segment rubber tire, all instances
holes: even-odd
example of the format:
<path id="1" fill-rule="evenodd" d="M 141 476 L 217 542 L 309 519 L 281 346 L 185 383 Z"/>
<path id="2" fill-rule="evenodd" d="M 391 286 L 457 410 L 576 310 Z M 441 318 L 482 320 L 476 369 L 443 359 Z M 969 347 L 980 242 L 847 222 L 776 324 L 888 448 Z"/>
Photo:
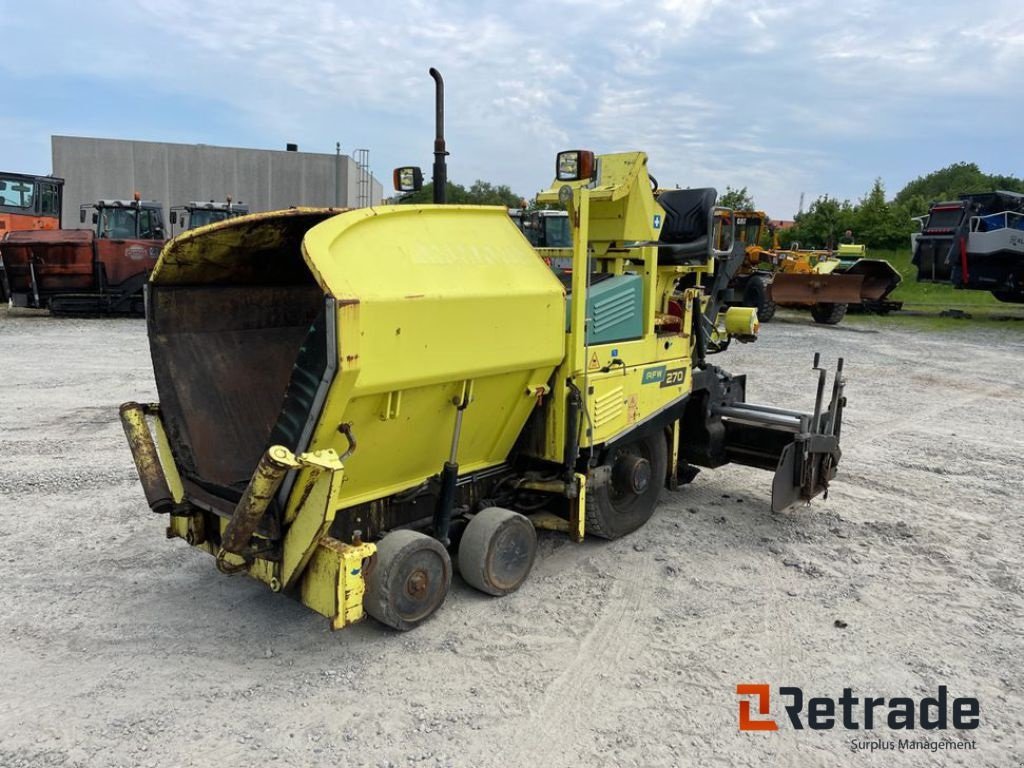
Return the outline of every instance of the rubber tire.
<path id="1" fill-rule="evenodd" d="M 444 546 L 434 538 L 413 530 L 397 530 L 389 533 L 379 542 L 366 577 L 366 591 L 364 597 L 364 608 L 368 614 L 387 626 L 403 631 L 411 630 L 427 619 L 441 607 L 450 589 L 452 570 L 450 557 Z M 430 583 L 426 599 L 417 601 L 406 588 L 416 565 L 428 565 L 440 578 Z"/>
<path id="2" fill-rule="evenodd" d="M 476 589 L 493 596 L 501 596 L 516 591 L 530 573 L 536 556 L 537 540 L 535 528 L 528 518 L 514 511 L 498 507 L 490 507 L 483 510 L 469 521 L 461 540 L 458 551 L 459 572 L 464 580 Z"/>
<path id="3" fill-rule="evenodd" d="M 756 308 L 759 322 L 763 323 L 770 322 L 776 312 L 777 306 L 770 298 L 770 289 L 767 281 L 763 277 L 755 276 L 750 279 L 744 292 L 743 306 Z"/>
<path id="4" fill-rule="evenodd" d="M 817 323 L 829 325 L 836 325 L 844 318 L 847 312 L 848 305 L 844 303 L 837 304 L 827 303 L 818 303 L 811 306 L 811 313 L 814 320 Z"/>
<path id="5" fill-rule="evenodd" d="M 649 461 L 651 466 L 651 478 L 648 486 L 640 495 L 632 495 L 625 510 L 621 506 L 622 499 L 613 498 L 613 483 L 592 490 L 588 488 L 586 499 L 586 532 L 605 539 L 617 539 L 640 528 L 650 519 L 657 505 L 667 472 L 668 456 L 667 442 L 662 432 L 656 432 L 635 442 L 621 447 L 615 452 L 634 450 Z"/>

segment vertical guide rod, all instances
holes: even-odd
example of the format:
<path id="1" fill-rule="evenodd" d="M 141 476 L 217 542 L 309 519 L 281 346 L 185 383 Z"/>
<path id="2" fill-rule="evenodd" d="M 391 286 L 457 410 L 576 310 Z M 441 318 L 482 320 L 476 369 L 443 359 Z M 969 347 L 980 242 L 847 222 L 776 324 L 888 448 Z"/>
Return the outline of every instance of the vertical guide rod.
<path id="1" fill-rule="evenodd" d="M 457 461 L 457 454 L 461 435 L 463 415 L 472 398 L 472 382 L 466 381 L 460 396 L 453 399 L 452 403 L 456 408 L 455 422 L 449 458 L 444 464 L 440 476 L 440 491 L 433 522 L 434 537 L 446 547 L 450 544 L 449 533 L 455 499 L 456 486 L 459 472 L 459 465 Z"/>
<path id="2" fill-rule="evenodd" d="M 447 170 L 445 158 L 448 154 L 444 136 L 444 85 L 442 76 L 436 68 L 431 67 L 428 72 L 435 81 L 435 122 L 436 128 L 434 145 L 433 184 L 433 203 L 438 204 L 444 204 L 446 200 Z"/>
<path id="3" fill-rule="evenodd" d="M 812 423 L 812 429 L 816 432 L 820 431 L 820 420 L 822 409 L 824 389 L 826 381 L 826 371 L 820 367 L 820 352 L 815 352 L 812 370 L 818 371 L 818 377 L 815 406 Z"/>

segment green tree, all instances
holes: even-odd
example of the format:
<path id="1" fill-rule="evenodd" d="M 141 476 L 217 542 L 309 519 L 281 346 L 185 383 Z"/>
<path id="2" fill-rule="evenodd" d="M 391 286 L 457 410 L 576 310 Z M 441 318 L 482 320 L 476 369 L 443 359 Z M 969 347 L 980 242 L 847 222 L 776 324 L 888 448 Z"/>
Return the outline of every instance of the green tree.
<path id="1" fill-rule="evenodd" d="M 523 197 L 514 193 L 508 185 L 494 185 L 481 180 L 476 180 L 468 190 L 468 203 L 484 205 L 503 205 L 509 208 L 518 208 L 523 207 Z"/>
<path id="2" fill-rule="evenodd" d="M 814 201 L 806 212 L 795 217 L 795 226 L 786 232 L 785 242 L 799 241 L 802 247 L 833 248 L 844 231 L 852 228 L 854 220 L 854 209 L 849 200 L 840 201 L 826 194 Z"/>
<path id="3" fill-rule="evenodd" d="M 512 208 L 522 207 L 523 198 L 513 193 L 508 185 L 496 185 L 477 179 L 468 189 L 462 185 L 449 181 L 446 185 L 447 204 L 501 205 Z M 402 204 L 420 204 L 433 202 L 433 182 L 427 182 L 420 191 L 405 194 L 398 202 Z"/>
<path id="4" fill-rule="evenodd" d="M 870 248 L 896 248 L 907 242 L 907 238 L 912 228 L 912 224 L 904 206 L 886 201 L 884 185 L 881 179 L 877 177 L 872 188 L 855 208 L 851 228 L 858 243 L 863 243 Z"/>
<path id="5" fill-rule="evenodd" d="M 427 204 L 433 202 L 433 183 L 428 181 L 419 191 L 407 193 L 398 200 L 399 204 Z M 466 189 L 462 186 L 449 181 L 446 186 L 447 203 L 468 203 L 468 194 Z"/>
<path id="6" fill-rule="evenodd" d="M 1000 189 L 1024 193 L 1024 180 L 1008 175 L 992 175 L 982 172 L 976 163 L 959 162 L 910 181 L 894 198 L 895 203 L 902 206 L 914 216 L 927 213 L 929 203 L 944 200 L 956 200 L 960 194 L 989 191 Z"/>
<path id="7" fill-rule="evenodd" d="M 717 203 L 718 205 L 736 210 L 752 211 L 757 209 L 753 197 L 749 194 L 746 186 L 739 189 L 735 189 L 727 185 L 724 193 L 719 196 Z"/>

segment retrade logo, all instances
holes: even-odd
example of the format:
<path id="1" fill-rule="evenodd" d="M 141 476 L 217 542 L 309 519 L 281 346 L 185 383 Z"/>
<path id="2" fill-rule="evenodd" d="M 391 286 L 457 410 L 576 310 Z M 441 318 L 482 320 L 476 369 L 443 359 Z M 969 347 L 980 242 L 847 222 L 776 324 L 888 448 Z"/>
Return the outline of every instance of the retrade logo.
<path id="1" fill-rule="evenodd" d="M 950 697 L 946 686 L 940 685 L 935 696 L 915 697 L 855 697 L 852 688 L 844 688 L 840 697 L 834 698 L 827 696 L 806 697 L 802 689 L 794 686 L 779 686 L 777 693 L 786 717 L 778 722 L 772 717 L 771 687 L 767 684 L 736 684 L 736 694 L 740 697 L 738 709 L 739 731 L 778 731 L 780 722 L 788 721 L 793 730 L 832 730 L 871 730 L 882 728 L 898 731 L 919 729 L 928 730 L 974 730 L 980 726 L 980 703 L 976 697 Z"/>
<path id="2" fill-rule="evenodd" d="M 774 731 L 779 729 L 777 724 L 772 718 L 756 720 L 751 717 L 751 700 L 742 697 L 739 703 L 739 730 L 744 731 Z M 766 684 L 737 684 L 736 693 L 741 696 L 754 696 L 757 702 L 757 708 L 758 714 L 764 716 L 770 714 L 770 686 Z"/>

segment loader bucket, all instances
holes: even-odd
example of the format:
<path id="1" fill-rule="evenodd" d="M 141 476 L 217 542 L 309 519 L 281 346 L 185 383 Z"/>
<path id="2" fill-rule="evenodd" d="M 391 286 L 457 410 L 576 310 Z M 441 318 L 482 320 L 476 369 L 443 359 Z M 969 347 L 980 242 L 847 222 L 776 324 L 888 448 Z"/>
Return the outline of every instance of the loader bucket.
<path id="1" fill-rule="evenodd" d="M 881 259 L 859 259 L 848 265 L 844 261 L 834 270 L 833 275 L 858 276 L 863 276 L 860 301 L 876 302 L 884 299 L 902 282 L 902 276 L 889 262 Z"/>
<path id="2" fill-rule="evenodd" d="M 819 303 L 842 304 L 857 304 L 861 302 L 865 279 L 863 275 L 849 275 L 802 273 L 777 273 L 770 286 L 770 299 L 779 304 L 815 304 Z"/>
<path id="3" fill-rule="evenodd" d="M 898 271 L 887 261 L 878 259 L 858 259 L 850 262 L 842 261 L 829 273 L 776 273 L 770 288 L 771 299 L 780 304 L 813 304 L 821 303 L 854 305 L 882 301 L 898 286 L 902 278 Z"/>

